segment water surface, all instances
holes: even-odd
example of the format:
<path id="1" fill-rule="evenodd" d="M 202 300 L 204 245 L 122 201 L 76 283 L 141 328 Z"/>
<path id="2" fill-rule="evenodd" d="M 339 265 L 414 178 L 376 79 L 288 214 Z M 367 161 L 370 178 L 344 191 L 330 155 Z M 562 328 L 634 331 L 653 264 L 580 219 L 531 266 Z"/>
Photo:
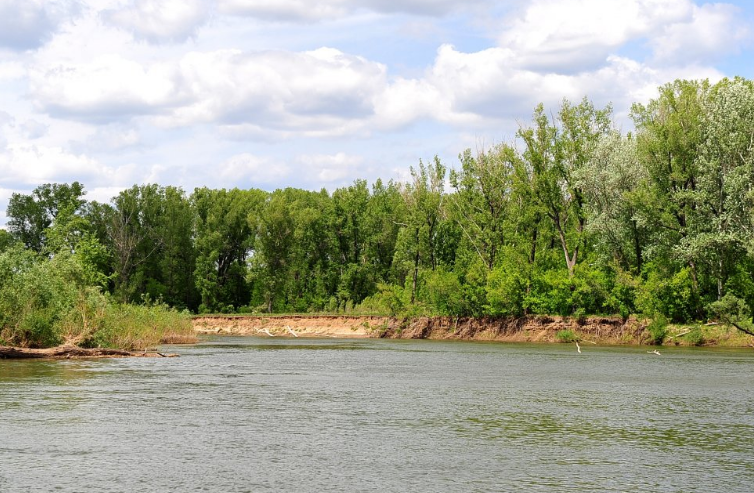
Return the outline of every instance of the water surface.
<path id="1" fill-rule="evenodd" d="M 0 492 L 308 492 L 490 492 L 494 491 L 751 492 L 754 480 L 754 352 L 743 350 L 665 349 L 660 357 L 647 353 L 645 348 L 584 348 L 581 355 L 570 345 L 524 345 L 420 341 L 232 338 L 208 338 L 196 346 L 172 348 L 181 358 L 74 361 L 0 361 Z"/>

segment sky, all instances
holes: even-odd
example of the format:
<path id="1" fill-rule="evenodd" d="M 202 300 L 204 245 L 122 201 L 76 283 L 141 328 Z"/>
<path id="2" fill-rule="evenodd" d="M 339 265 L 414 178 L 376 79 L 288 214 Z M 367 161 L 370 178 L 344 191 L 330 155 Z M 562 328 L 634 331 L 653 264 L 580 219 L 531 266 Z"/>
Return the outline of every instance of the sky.
<path id="1" fill-rule="evenodd" d="M 5 210 L 12 192 L 28 193 L 42 183 L 84 183 L 88 199 L 106 202 L 132 184 L 180 185 L 188 194 L 196 187 L 333 190 L 359 179 L 406 180 L 410 167 L 438 156 L 448 168 L 457 166 L 459 153 L 514 140 L 517 128 L 528 123 L 538 102 L 554 110 L 564 98 L 575 101 L 587 96 L 599 106 L 613 104 L 616 127 L 630 131 L 629 105 L 655 97 L 658 86 L 678 78 L 719 80 L 724 77 L 754 77 L 754 2 L 744 0 L 717 2 L 683 0 L 29 0 L 0 0 L 0 228 L 6 221 Z"/>

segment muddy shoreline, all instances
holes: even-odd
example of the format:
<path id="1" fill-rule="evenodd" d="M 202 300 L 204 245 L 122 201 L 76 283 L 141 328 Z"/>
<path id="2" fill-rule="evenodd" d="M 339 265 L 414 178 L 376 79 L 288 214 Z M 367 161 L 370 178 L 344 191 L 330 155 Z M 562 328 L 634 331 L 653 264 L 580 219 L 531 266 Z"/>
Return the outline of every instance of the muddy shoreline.
<path id="1" fill-rule="evenodd" d="M 433 317 L 402 318 L 398 317 L 310 315 L 263 316 L 257 315 L 229 316 L 196 316 L 193 320 L 194 329 L 199 334 L 209 334 L 274 337 L 384 338 L 549 343 L 570 342 L 569 336 L 575 341 L 604 345 L 653 345 L 653 339 L 647 328 L 647 321 L 632 317 L 626 320 L 616 317 L 587 317 L 581 318 L 550 316 L 529 316 L 513 318 Z M 663 345 L 747 347 L 754 347 L 754 337 L 743 335 L 733 328 L 712 324 L 701 327 L 703 341 L 689 339 L 689 326 L 669 326 Z"/>
<path id="2" fill-rule="evenodd" d="M 479 318 L 459 317 L 424 317 L 406 318 L 367 316 L 295 316 L 200 316 L 193 319 L 194 328 L 198 334 L 216 334 L 273 337 L 297 337 L 376 338 L 497 341 L 512 342 L 538 342 L 547 343 L 562 342 L 562 331 L 571 331 L 578 340 L 604 344 L 645 344 L 646 325 L 634 319 L 623 320 L 619 318 L 601 317 L 591 317 L 580 319 L 561 317 Z"/>

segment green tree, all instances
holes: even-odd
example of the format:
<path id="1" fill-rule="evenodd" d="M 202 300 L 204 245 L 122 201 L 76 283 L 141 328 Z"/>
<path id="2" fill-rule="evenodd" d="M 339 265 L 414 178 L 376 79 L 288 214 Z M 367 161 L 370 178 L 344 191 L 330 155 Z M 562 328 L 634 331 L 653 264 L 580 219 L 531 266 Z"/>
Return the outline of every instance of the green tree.
<path id="1" fill-rule="evenodd" d="M 7 225 L 8 231 L 28 248 L 40 253 L 48 249 L 47 241 L 50 227 L 59 220 L 69 222 L 79 213 L 85 202 L 82 198 L 84 194 L 84 186 L 77 182 L 70 184 L 45 184 L 38 187 L 29 195 L 12 193 L 6 213 L 9 219 Z"/>
<path id="2" fill-rule="evenodd" d="M 460 157 L 462 169 L 450 171 L 450 182 L 455 191 L 450 197 L 450 207 L 466 241 L 470 244 L 488 270 L 492 270 L 495 265 L 499 252 L 506 243 L 509 224 L 510 205 L 515 165 L 519 158 L 514 148 L 507 145 L 500 145 L 488 151 L 479 152 L 474 158 L 468 148 Z"/>
<path id="3" fill-rule="evenodd" d="M 444 184 L 446 173 L 446 168 L 436 156 L 434 162 L 428 165 L 420 161 L 418 169 L 411 168 L 412 181 L 405 186 L 403 195 L 406 211 L 405 222 L 401 222 L 402 228 L 397 239 L 396 258 L 400 264 L 407 266 L 411 273 L 411 304 L 416 300 L 419 278 L 419 271 L 422 266 L 434 271 L 438 266 L 439 249 L 444 210 Z"/>
<path id="4" fill-rule="evenodd" d="M 190 199 L 194 210 L 195 226 L 196 267 L 194 277 L 201 299 L 200 311 L 220 311 L 233 310 L 245 305 L 249 302 L 251 294 L 247 278 L 248 271 L 247 260 L 253 251 L 254 238 L 252 229 L 249 223 L 249 216 L 260 209 L 267 195 L 264 191 L 254 189 L 245 191 L 237 189 L 227 190 L 213 190 L 206 188 L 196 188 Z"/>
<path id="5" fill-rule="evenodd" d="M 579 260 L 579 254 L 585 246 L 585 229 L 587 221 L 586 199 L 578 178 L 580 172 L 592 159 L 600 138 L 611 131 L 611 106 L 599 110 L 585 98 L 579 105 L 573 105 L 565 99 L 556 117 L 550 120 L 541 104 L 535 109 L 533 127 L 519 129 L 519 135 L 525 146 L 523 157 L 532 176 L 527 181 L 531 187 L 530 195 L 551 223 L 558 236 L 569 275 L 573 276 L 575 267 Z"/>

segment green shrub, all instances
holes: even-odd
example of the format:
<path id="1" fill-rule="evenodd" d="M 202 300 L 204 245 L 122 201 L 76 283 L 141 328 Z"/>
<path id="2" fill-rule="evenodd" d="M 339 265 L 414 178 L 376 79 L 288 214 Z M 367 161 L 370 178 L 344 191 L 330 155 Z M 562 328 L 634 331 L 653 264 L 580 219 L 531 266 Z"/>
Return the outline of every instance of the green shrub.
<path id="1" fill-rule="evenodd" d="M 640 312 L 650 316 L 659 313 L 672 322 L 685 322 L 691 320 L 699 305 L 697 297 L 694 293 L 693 282 L 689 269 L 685 267 L 672 275 L 648 266 L 650 273 L 645 282 L 641 283 L 637 291 L 637 308 Z"/>
<path id="2" fill-rule="evenodd" d="M 579 339 L 575 333 L 570 329 L 566 329 L 556 332 L 556 338 L 559 342 L 564 343 L 569 343 L 578 341 Z"/>
<path id="3" fill-rule="evenodd" d="M 26 347 L 49 347 L 64 343 L 93 347 L 97 346 L 130 349 L 146 349 L 166 340 L 188 342 L 194 338 L 189 313 L 180 313 L 160 303 L 144 305 L 123 305 L 116 303 L 92 284 L 92 277 L 77 256 L 67 253 L 59 253 L 50 258 L 35 255 L 17 248 L 12 248 L 0 254 L 0 338 L 5 343 Z"/>
<path id="4" fill-rule="evenodd" d="M 647 327 L 649 333 L 651 338 L 651 342 L 656 345 L 662 345 L 668 333 L 668 327 L 667 329 L 668 322 L 667 318 L 661 314 L 657 314 L 653 319 Z"/>
<path id="5" fill-rule="evenodd" d="M 689 333 L 683 336 L 686 341 L 690 344 L 694 346 L 702 346 L 705 342 L 704 336 L 701 327 L 695 326 Z"/>

